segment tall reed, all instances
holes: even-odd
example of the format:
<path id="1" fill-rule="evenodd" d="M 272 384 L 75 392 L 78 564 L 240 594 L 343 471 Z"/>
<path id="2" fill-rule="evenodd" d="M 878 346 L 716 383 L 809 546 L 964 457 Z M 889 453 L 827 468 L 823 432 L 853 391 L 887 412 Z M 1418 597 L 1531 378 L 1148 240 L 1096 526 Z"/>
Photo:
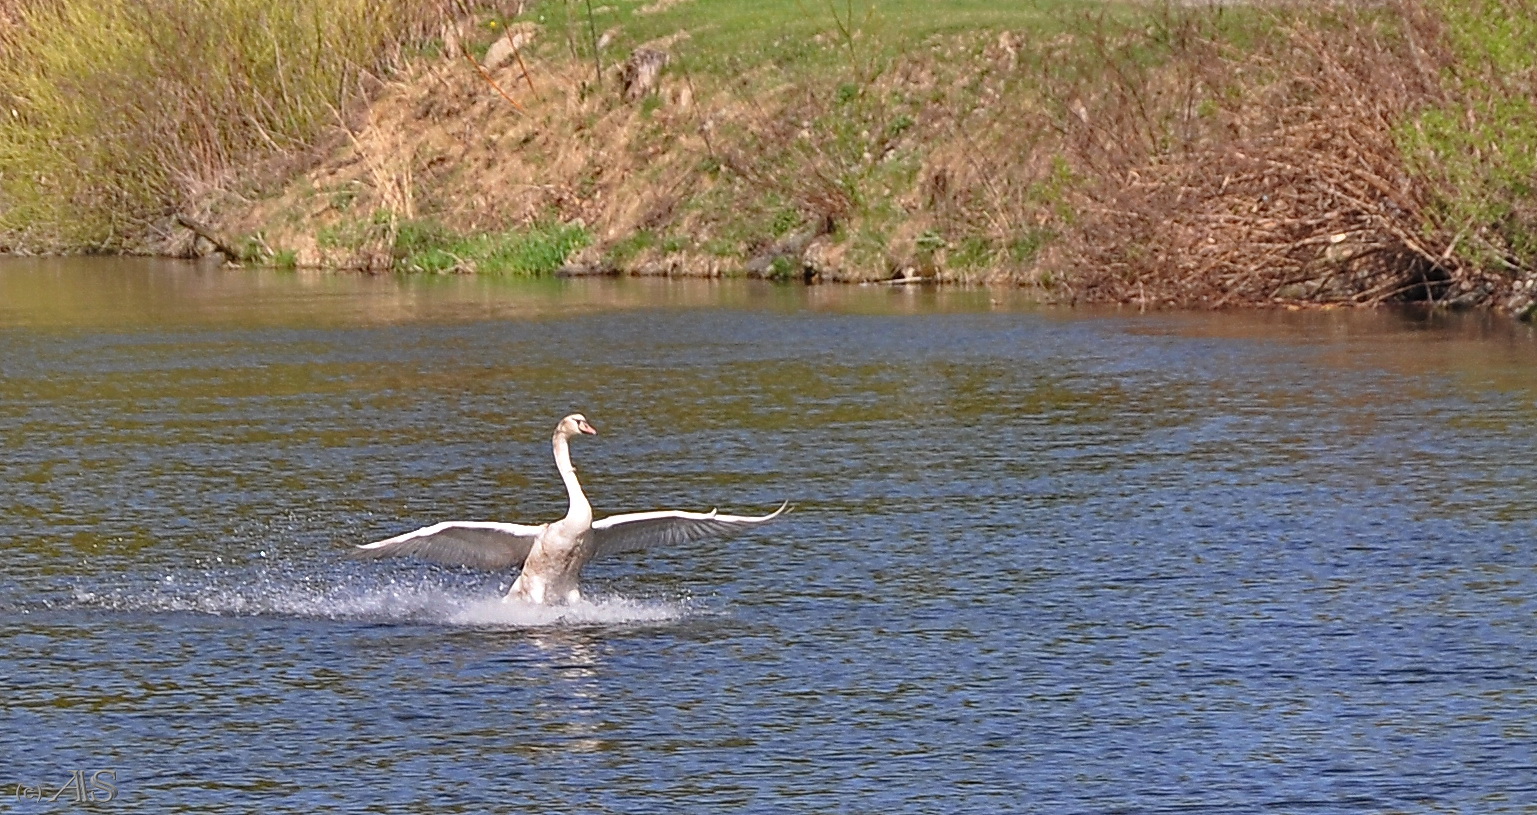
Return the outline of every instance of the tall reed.
<path id="1" fill-rule="evenodd" d="M 34 249 L 124 249 L 127 237 L 153 234 L 157 221 L 208 190 L 225 184 L 250 163 L 301 152 L 346 105 L 364 92 L 365 78 L 390 66 L 404 47 L 421 42 L 436 29 L 448 0 L 17 0 L 0 24 L 0 243 Z"/>

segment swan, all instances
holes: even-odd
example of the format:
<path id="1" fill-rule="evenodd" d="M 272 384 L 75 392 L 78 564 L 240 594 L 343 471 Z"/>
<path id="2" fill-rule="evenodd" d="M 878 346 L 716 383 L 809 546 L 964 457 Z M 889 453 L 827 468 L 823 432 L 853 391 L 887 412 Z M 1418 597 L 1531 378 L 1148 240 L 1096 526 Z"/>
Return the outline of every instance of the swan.
<path id="1" fill-rule="evenodd" d="M 555 428 L 552 445 L 556 464 L 569 496 L 569 508 L 563 519 L 540 525 L 468 521 L 446 521 L 383 540 L 356 546 L 357 554 L 368 559 L 412 555 L 440 562 L 487 569 L 522 568 L 504 599 L 542 605 L 580 602 L 578 582 L 581 569 L 595 557 L 642 549 L 653 544 L 672 544 L 728 533 L 772 521 L 788 510 L 788 501 L 766 516 L 738 516 L 671 510 L 649 511 L 617 515 L 594 521 L 591 506 L 579 482 L 570 455 L 569 439 L 598 432 L 581 413 L 565 416 Z"/>

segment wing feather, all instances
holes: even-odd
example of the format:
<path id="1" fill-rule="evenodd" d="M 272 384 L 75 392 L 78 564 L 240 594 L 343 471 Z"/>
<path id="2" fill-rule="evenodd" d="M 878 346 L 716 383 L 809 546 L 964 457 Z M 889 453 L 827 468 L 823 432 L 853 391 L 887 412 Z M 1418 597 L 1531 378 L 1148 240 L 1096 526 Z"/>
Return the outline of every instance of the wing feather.
<path id="1" fill-rule="evenodd" d="M 787 511 L 790 505 L 786 502 L 773 512 L 763 516 L 744 516 L 722 515 L 713 510 L 707 513 L 667 510 L 622 514 L 598 520 L 592 524 L 595 552 L 595 557 L 637 550 L 656 545 L 671 545 L 709 537 L 722 536 L 771 521 Z"/>
<path id="2" fill-rule="evenodd" d="M 390 538 L 357 546 L 357 557 L 378 558 L 411 555 L 442 563 L 486 569 L 503 569 L 522 565 L 543 527 L 508 523 L 451 521 L 436 524 Z"/>

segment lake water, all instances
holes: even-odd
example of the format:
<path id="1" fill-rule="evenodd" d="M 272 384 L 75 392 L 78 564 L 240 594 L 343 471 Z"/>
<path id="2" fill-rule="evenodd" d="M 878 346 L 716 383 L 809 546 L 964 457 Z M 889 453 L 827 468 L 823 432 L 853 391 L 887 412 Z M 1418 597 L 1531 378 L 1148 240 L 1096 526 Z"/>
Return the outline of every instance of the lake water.
<path id="1" fill-rule="evenodd" d="M 1042 309 L 1002 292 L 610 280 L 524 282 L 271 273 L 134 260 L 0 262 L 0 797 L 9 812 L 64 811 L 83 788 L 101 812 L 371 811 L 375 812 L 1302 813 L 1537 813 L 1537 340 L 1529 326 L 1482 315 L 1370 313 L 1150 314 Z M 601 431 L 573 451 L 598 515 L 662 507 L 760 513 L 789 498 L 793 513 L 749 535 L 594 562 L 583 584 L 592 601 L 564 612 L 530 613 L 498 602 L 512 575 L 348 558 L 345 547 L 445 519 L 550 520 L 565 510 L 548 443 L 556 419 L 580 409 Z"/>

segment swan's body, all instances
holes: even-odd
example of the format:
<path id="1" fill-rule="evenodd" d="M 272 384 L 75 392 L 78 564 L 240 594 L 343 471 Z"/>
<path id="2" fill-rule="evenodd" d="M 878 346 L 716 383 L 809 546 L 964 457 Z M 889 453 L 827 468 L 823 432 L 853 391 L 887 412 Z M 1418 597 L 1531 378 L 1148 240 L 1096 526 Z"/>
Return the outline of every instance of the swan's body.
<path id="1" fill-rule="evenodd" d="M 597 433 L 581 414 L 571 414 L 560 421 L 553 436 L 554 457 L 569 497 L 568 511 L 561 520 L 539 526 L 493 522 L 443 522 L 390 538 L 356 547 L 364 557 L 416 555 L 436 561 L 490 569 L 522 567 L 505 600 L 539 604 L 576 602 L 581 599 L 578 583 L 581 570 L 594 557 L 723 534 L 773 520 L 786 510 L 787 504 L 770 514 L 753 517 L 667 510 L 622 514 L 594 521 L 592 510 L 579 482 L 570 457 L 569 440 L 578 435 Z"/>

